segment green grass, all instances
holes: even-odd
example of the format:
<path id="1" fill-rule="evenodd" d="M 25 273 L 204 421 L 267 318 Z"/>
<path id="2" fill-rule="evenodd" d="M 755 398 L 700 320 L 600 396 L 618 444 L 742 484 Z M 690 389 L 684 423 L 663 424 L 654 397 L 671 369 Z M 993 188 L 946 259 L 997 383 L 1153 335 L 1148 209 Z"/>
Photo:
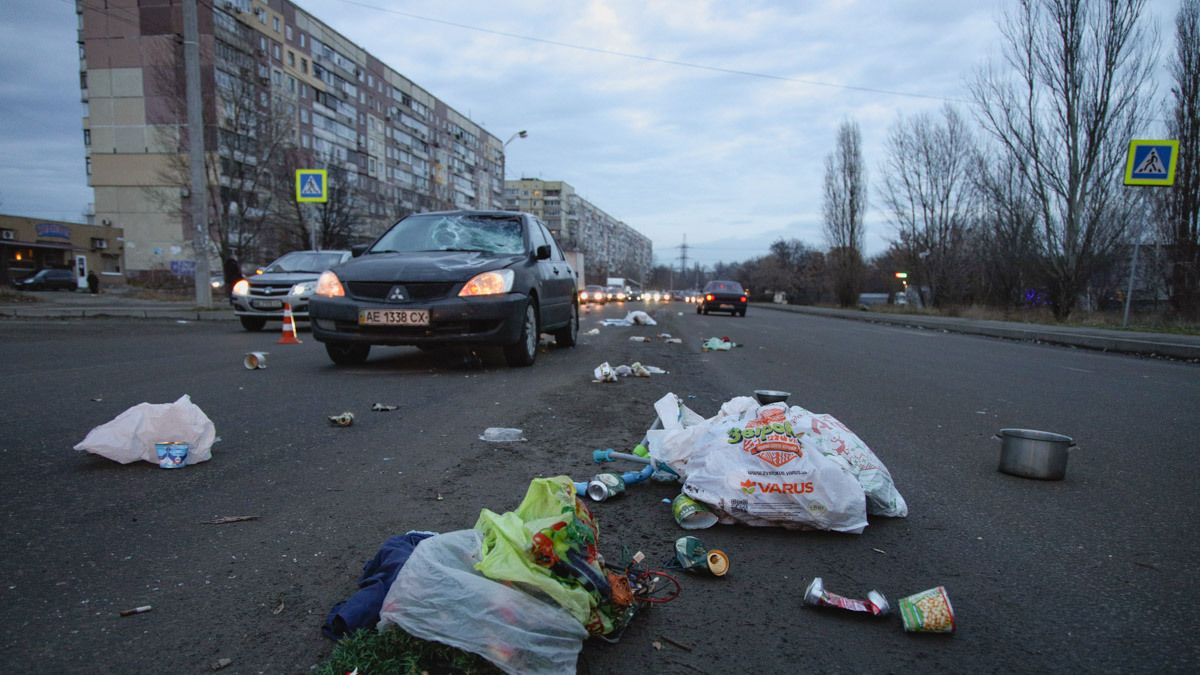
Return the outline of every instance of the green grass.
<path id="1" fill-rule="evenodd" d="M 318 675 L 344 675 L 358 669 L 359 675 L 420 675 L 427 673 L 497 674 L 501 672 L 484 658 L 442 644 L 419 639 L 391 625 L 382 632 L 363 628 L 341 639 L 329 658 L 314 671 Z"/>

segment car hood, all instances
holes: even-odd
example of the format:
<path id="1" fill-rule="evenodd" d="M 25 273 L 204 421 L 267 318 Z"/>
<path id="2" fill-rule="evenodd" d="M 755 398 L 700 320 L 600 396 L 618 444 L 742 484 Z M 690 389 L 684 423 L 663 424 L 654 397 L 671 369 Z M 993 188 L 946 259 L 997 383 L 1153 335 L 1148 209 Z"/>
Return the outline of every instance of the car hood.
<path id="1" fill-rule="evenodd" d="M 277 286 L 282 285 L 291 285 L 304 282 L 316 281 L 321 273 L 307 272 L 279 272 L 277 273 L 266 273 L 249 277 L 248 280 L 252 286 L 269 285 Z"/>
<path id="2" fill-rule="evenodd" d="M 454 282 L 465 281 L 480 273 L 504 268 L 522 260 L 523 255 L 500 255 L 477 252 L 407 252 L 397 253 L 364 254 L 333 269 L 341 281 L 408 282 Z"/>

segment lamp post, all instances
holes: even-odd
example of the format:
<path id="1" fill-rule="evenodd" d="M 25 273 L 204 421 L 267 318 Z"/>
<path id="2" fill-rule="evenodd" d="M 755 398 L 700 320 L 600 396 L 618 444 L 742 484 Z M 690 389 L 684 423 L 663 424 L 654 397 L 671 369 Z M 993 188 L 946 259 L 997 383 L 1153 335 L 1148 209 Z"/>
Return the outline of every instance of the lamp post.
<path id="1" fill-rule="evenodd" d="M 520 130 L 512 135 L 509 139 L 504 142 L 503 147 L 507 148 L 507 145 L 517 138 L 522 138 L 522 139 L 527 137 L 527 130 Z"/>

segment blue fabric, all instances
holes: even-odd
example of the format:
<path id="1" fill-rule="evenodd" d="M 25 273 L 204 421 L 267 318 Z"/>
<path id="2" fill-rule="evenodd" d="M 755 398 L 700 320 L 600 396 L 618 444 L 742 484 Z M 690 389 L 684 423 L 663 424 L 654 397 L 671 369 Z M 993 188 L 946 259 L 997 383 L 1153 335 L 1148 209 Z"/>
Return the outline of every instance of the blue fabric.
<path id="1" fill-rule="evenodd" d="M 363 572 L 358 582 L 359 591 L 349 599 L 333 606 L 322 628 L 324 635 L 334 641 L 360 628 L 374 628 L 379 620 L 379 613 L 387 593 L 399 572 L 407 562 L 418 543 L 437 533 L 418 531 L 411 531 L 404 534 L 391 537 L 382 545 L 374 557 L 364 565 Z"/>

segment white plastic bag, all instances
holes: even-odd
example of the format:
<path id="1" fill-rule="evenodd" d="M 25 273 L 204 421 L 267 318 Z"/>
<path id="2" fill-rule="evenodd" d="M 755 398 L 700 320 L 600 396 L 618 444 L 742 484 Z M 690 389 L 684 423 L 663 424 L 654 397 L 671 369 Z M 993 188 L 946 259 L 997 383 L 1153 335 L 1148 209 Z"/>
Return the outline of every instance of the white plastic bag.
<path id="1" fill-rule="evenodd" d="M 626 321 L 633 325 L 639 325 L 654 326 L 658 324 L 650 315 L 643 311 L 636 310 L 628 313 L 624 319 Z"/>
<path id="2" fill-rule="evenodd" d="M 397 576 L 382 605 L 380 628 L 392 622 L 418 638 L 440 642 L 482 656 L 507 673 L 566 674 L 575 672 L 578 655 L 588 634 L 581 623 L 560 606 L 490 579 L 475 570 L 475 565 L 480 562 L 481 534 L 472 529 L 445 533 L 422 541 Z"/>
<path id="3" fill-rule="evenodd" d="M 74 450 L 91 452 L 123 464 L 141 460 L 158 464 L 155 442 L 183 442 L 189 445 L 186 464 L 191 465 L 211 459 L 211 449 L 216 437 L 213 423 L 186 393 L 173 403 L 161 404 L 141 403 L 128 409 L 109 422 L 92 429 L 82 441 L 74 446 Z"/>

